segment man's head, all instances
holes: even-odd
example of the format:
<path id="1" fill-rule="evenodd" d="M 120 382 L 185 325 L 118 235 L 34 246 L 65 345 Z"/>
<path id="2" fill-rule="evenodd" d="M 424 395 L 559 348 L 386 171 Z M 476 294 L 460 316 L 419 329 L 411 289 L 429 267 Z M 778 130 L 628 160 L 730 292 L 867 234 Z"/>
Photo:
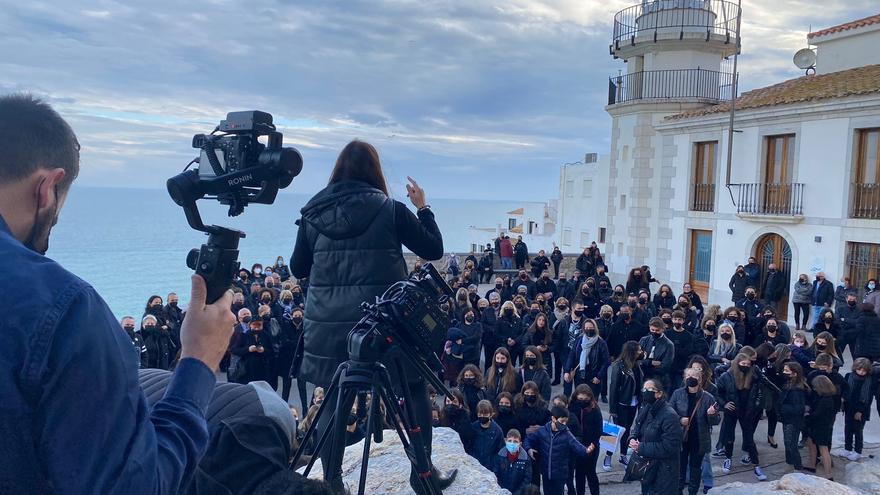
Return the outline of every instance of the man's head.
<path id="1" fill-rule="evenodd" d="M 135 329 L 135 319 L 131 316 L 126 316 L 121 319 L 121 324 L 124 329 L 129 332 L 133 332 Z"/>
<path id="2" fill-rule="evenodd" d="M 0 212 L 13 235 L 27 247 L 43 255 L 48 248 L 50 230 L 57 221 L 59 213 L 72 183 L 79 173 L 79 156 L 80 146 L 73 131 L 63 118 L 46 103 L 30 95 L 24 94 L 0 96 Z"/>
<path id="3" fill-rule="evenodd" d="M 816 274 L 816 278 L 821 281 L 824 281 L 825 279 L 825 273 L 821 271 Z"/>
<path id="4" fill-rule="evenodd" d="M 244 323 L 245 323 L 249 322 L 252 316 L 250 309 L 246 308 L 242 308 L 238 313 L 238 318 L 239 322 Z"/>
<path id="5" fill-rule="evenodd" d="M 749 257 L 748 260 L 748 264 L 755 264 L 756 262 L 756 258 L 754 257 Z"/>
<path id="6" fill-rule="evenodd" d="M 770 263 L 768 267 L 768 268 L 770 271 L 774 271 L 778 268 L 777 267 L 775 263 Z"/>
<path id="7" fill-rule="evenodd" d="M 168 294 L 167 299 L 168 305 L 172 307 L 177 307 L 177 306 L 179 302 L 179 298 L 177 294 L 172 292 Z"/>

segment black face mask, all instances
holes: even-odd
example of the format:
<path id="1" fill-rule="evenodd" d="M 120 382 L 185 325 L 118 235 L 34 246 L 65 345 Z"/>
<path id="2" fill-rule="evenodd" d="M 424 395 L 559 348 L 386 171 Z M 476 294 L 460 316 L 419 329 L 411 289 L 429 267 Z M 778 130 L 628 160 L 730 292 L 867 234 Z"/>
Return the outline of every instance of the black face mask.
<path id="1" fill-rule="evenodd" d="M 579 318 L 582 316 L 583 316 L 584 312 L 583 310 L 575 310 L 574 313 L 575 316 Z"/>
<path id="2" fill-rule="evenodd" d="M 716 326 L 714 325 L 706 325 L 705 330 L 706 332 L 714 335 L 716 328 Z"/>
<path id="3" fill-rule="evenodd" d="M 850 307 L 855 307 L 856 305 L 856 301 L 847 301 L 847 305 Z"/>
<path id="4" fill-rule="evenodd" d="M 749 293 L 747 294 L 746 295 L 747 299 L 752 300 L 755 298 L 755 294 Z"/>
<path id="5" fill-rule="evenodd" d="M 626 321 L 629 321 L 631 318 L 631 313 L 622 313 L 624 312 L 620 313 L 621 317 Z"/>
<path id="6" fill-rule="evenodd" d="M 721 334 L 721 339 L 724 340 L 728 341 L 732 339 L 732 334 L 726 333 L 725 334 Z"/>
<path id="7" fill-rule="evenodd" d="M 524 361 L 525 365 L 531 367 L 535 366 L 537 363 L 537 359 L 534 357 L 528 357 L 530 358 L 525 358 Z"/>
<path id="8" fill-rule="evenodd" d="M 739 364 L 737 365 L 740 371 L 744 373 L 748 373 L 751 368 L 751 365 L 743 365 Z"/>
<path id="9" fill-rule="evenodd" d="M 586 336 L 591 338 L 596 336 L 596 330 L 594 329 L 589 329 L 585 331 Z"/>
<path id="10" fill-rule="evenodd" d="M 539 314 L 540 310 L 538 309 L 533 309 L 529 312 L 533 315 L 535 315 Z"/>
<path id="11" fill-rule="evenodd" d="M 556 308 L 560 311 L 565 311 L 567 310 L 567 306 L 563 305 L 559 306 Z"/>
<path id="12" fill-rule="evenodd" d="M 663 334 L 664 333 L 651 331 L 650 333 L 654 339 L 659 339 Z"/>
<path id="13" fill-rule="evenodd" d="M 498 290 L 502 289 L 503 285 L 504 284 L 497 284 L 496 283 L 495 288 Z"/>
<path id="14" fill-rule="evenodd" d="M 642 394 L 642 402 L 651 405 L 649 404 L 653 404 L 658 400 L 656 397 L 656 393 L 653 391 L 643 391 Z"/>
<path id="15" fill-rule="evenodd" d="M 134 332 L 135 328 L 134 326 L 126 326 L 122 328 L 124 328 L 126 332 L 130 332 L 128 333 Z"/>
<path id="16" fill-rule="evenodd" d="M 464 317 L 467 324 L 473 323 L 474 319 L 474 316 L 472 315 L 468 315 Z"/>
<path id="17" fill-rule="evenodd" d="M 491 419 L 492 418 L 486 417 L 480 417 L 478 418 L 479 422 L 483 425 L 486 425 L 490 423 Z"/>
<path id="18" fill-rule="evenodd" d="M 689 387 L 696 387 L 699 383 L 698 379 L 693 377 L 690 377 L 686 379 L 686 385 Z"/>
<path id="19" fill-rule="evenodd" d="M 144 328 L 144 330 L 149 330 L 147 331 L 154 330 L 156 328 L 155 325 L 145 325 Z"/>
<path id="20" fill-rule="evenodd" d="M 245 316 L 240 320 L 244 323 L 250 323 L 252 319 L 252 317 L 250 316 Z"/>
<path id="21" fill-rule="evenodd" d="M 474 385 L 476 382 L 476 378 L 463 378 L 462 382 L 466 385 Z"/>
<path id="22" fill-rule="evenodd" d="M 292 298 L 285 298 L 282 300 L 284 304 L 290 304 L 292 302 Z"/>
<path id="23" fill-rule="evenodd" d="M 527 279 L 527 275 L 526 274 L 522 274 L 521 276 L 520 274 L 520 278 L 521 280 L 525 280 Z"/>
<path id="24" fill-rule="evenodd" d="M 615 294 L 618 295 L 618 296 L 623 294 L 623 291 L 614 291 Z"/>
<path id="25" fill-rule="evenodd" d="M 592 282 L 588 282 L 587 285 L 589 288 L 593 288 L 595 285 L 596 284 Z"/>
<path id="26" fill-rule="evenodd" d="M 178 306 L 178 302 L 176 301 L 172 301 L 174 302 L 169 302 L 169 306 L 176 309 Z"/>
<path id="27" fill-rule="evenodd" d="M 672 318 L 662 318 L 662 320 L 667 326 L 672 324 Z"/>
<path id="28" fill-rule="evenodd" d="M 628 301 L 628 306 L 631 308 L 635 308 L 637 306 L 637 302 L 635 301 Z"/>
<path id="29" fill-rule="evenodd" d="M 506 363 L 500 363 L 496 362 L 496 366 L 498 370 L 499 373 L 503 372 L 505 369 L 507 365 Z"/>
<path id="30" fill-rule="evenodd" d="M 267 322 L 271 320 L 271 315 L 264 315 L 263 317 L 262 315 L 262 320 L 265 322 Z"/>
<path id="31" fill-rule="evenodd" d="M 773 326 L 768 326 L 766 327 L 768 335 L 769 334 L 775 334 L 777 330 L 777 327 Z"/>
<path id="32" fill-rule="evenodd" d="M 681 329 L 683 325 L 681 324 L 683 323 L 674 323 L 674 325 L 673 325 L 675 329 Z"/>
<path id="33" fill-rule="evenodd" d="M 728 320 L 735 323 L 739 321 L 739 316 L 730 316 L 729 315 Z"/>
<path id="34" fill-rule="evenodd" d="M 612 318 L 612 314 L 607 313 L 603 313 L 605 314 L 602 314 L 602 318 L 606 320 L 611 320 Z"/>
<path id="35" fill-rule="evenodd" d="M 301 323 L 303 320 L 303 318 L 301 317 L 293 317 L 292 319 L 293 323 L 297 324 L 297 325 Z"/>
<path id="36" fill-rule="evenodd" d="M 524 398 L 525 402 L 529 404 L 535 404 L 537 401 L 537 396 L 535 395 L 525 395 Z"/>
<path id="37" fill-rule="evenodd" d="M 639 301 L 643 305 L 648 303 L 648 300 L 645 298 L 640 298 Z"/>
<path id="38" fill-rule="evenodd" d="M 823 351 L 827 349 L 827 344 L 816 344 L 816 348 L 821 351 Z"/>
<path id="39" fill-rule="evenodd" d="M 504 311 L 504 315 L 509 317 L 512 316 L 513 316 L 514 311 L 511 309 L 507 309 Z"/>
<path id="40" fill-rule="evenodd" d="M 509 414 L 513 411 L 512 410 L 510 406 L 502 405 L 503 406 L 498 406 L 499 414 Z"/>

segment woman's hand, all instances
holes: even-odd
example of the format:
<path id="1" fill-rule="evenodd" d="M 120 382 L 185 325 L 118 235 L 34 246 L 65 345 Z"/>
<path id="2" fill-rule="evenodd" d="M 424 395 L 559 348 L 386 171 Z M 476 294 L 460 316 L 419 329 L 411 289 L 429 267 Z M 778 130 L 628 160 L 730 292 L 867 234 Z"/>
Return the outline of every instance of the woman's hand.
<path id="1" fill-rule="evenodd" d="M 407 195 L 415 208 L 420 209 L 426 205 L 425 195 L 424 191 L 413 178 L 407 176 L 407 180 L 411 183 L 406 185 Z"/>

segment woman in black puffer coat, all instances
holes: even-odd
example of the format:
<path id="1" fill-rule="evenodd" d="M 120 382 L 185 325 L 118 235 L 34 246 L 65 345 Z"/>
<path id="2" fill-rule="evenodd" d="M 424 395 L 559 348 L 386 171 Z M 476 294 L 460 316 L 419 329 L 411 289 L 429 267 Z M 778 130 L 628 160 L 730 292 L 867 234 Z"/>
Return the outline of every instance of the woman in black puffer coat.
<path id="1" fill-rule="evenodd" d="M 633 427 L 629 447 L 642 457 L 654 463 L 641 481 L 643 494 L 660 495 L 679 495 L 679 467 L 683 433 L 678 414 L 670 407 L 661 382 L 650 379 L 642 385 L 642 404 Z"/>

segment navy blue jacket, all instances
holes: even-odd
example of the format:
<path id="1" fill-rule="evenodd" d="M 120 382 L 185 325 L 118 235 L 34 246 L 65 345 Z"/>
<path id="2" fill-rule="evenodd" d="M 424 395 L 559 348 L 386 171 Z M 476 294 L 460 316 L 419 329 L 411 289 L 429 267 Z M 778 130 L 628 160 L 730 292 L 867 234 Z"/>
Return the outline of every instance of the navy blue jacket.
<path id="1" fill-rule="evenodd" d="M 0 347 L 0 439 L 0 488 L 7 493 L 123 493 L 127 495 L 151 493 L 175 493 L 190 476 L 207 446 L 208 434 L 205 413 L 215 385 L 214 373 L 194 358 L 181 360 L 163 398 L 150 411 L 138 382 L 139 355 L 105 303 L 92 287 L 51 260 L 28 249 L 11 234 L 4 220 L 0 218 L 0 293 L 6 295 L 0 304 L 2 343 Z"/>
<path id="2" fill-rule="evenodd" d="M 539 429 L 526 436 L 525 447 L 527 451 L 533 449 L 538 452 L 537 462 L 539 462 L 542 476 L 549 480 L 562 480 L 567 479 L 569 471 L 569 462 L 575 456 L 583 459 L 587 458 L 586 447 L 578 441 L 565 425 L 559 424 L 556 432 L 552 431 L 551 422 L 549 422 Z"/>
<path id="3" fill-rule="evenodd" d="M 512 462 L 507 458 L 508 452 L 505 446 L 499 450 L 493 461 L 492 470 L 496 476 L 500 487 L 508 490 L 514 495 L 522 495 L 526 488 L 530 485 L 532 474 L 531 461 L 528 456 L 525 449 L 521 447 L 519 450 L 517 459 Z"/>
<path id="4" fill-rule="evenodd" d="M 491 421 L 489 428 L 483 428 L 479 421 L 475 421 L 471 425 L 474 431 L 474 436 L 468 453 L 488 469 L 492 469 L 492 461 L 499 449 L 504 447 L 505 443 L 504 433 L 495 421 Z"/>

